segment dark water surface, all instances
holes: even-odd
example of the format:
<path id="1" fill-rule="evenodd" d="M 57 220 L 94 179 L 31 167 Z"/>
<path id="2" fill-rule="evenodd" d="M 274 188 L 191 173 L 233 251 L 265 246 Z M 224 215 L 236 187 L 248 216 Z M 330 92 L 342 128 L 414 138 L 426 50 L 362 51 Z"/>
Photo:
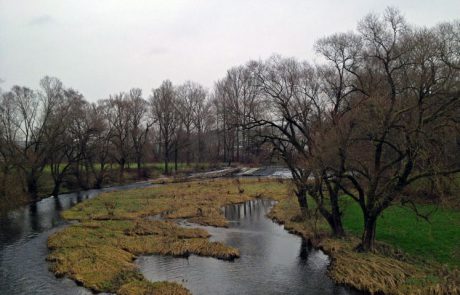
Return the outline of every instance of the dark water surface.
<path id="1" fill-rule="evenodd" d="M 159 256 L 149 256 L 141 257 L 136 261 L 145 276 L 152 280 L 174 280 L 182 283 L 196 295 L 201 294 L 349 294 L 353 292 L 343 287 L 335 285 L 326 275 L 329 258 L 320 251 L 309 249 L 302 239 L 286 232 L 283 228 L 264 216 L 274 203 L 267 200 L 255 200 L 243 204 L 224 207 L 225 215 L 231 222 L 229 229 L 205 227 L 212 235 L 212 240 L 218 240 L 240 249 L 242 257 L 232 262 L 221 261 L 216 259 L 192 256 L 187 259 Z M 60 212 L 69 208 L 80 202 L 92 198 L 105 191 L 130 189 L 149 186 L 148 182 L 129 185 L 62 195 L 45 199 L 37 203 L 0 215 L 0 294 L 92 294 L 89 290 L 76 285 L 72 280 L 64 278 L 58 279 L 48 269 L 46 258 L 49 252 L 46 245 L 49 235 L 61 229 L 67 224 L 60 216 Z M 184 222 L 183 226 L 196 226 Z"/>
<path id="2" fill-rule="evenodd" d="M 69 208 L 80 202 L 92 198 L 105 191 L 120 190 L 149 186 L 150 184 L 146 182 L 122 186 L 61 195 L 44 199 L 34 204 L 0 215 L 0 295 L 23 294 L 92 294 L 89 290 L 78 286 L 70 279 L 57 279 L 48 269 L 48 264 L 45 259 L 49 252 L 47 248 L 47 237 L 67 224 L 60 216 L 60 212 Z"/>
<path id="3" fill-rule="evenodd" d="M 241 257 L 232 262 L 223 261 L 212 258 L 193 256 L 186 258 L 178 258 L 156 255 L 139 257 L 136 262 L 144 276 L 151 281 L 165 280 L 176 281 L 185 285 L 194 295 L 209 294 L 355 294 L 356 292 L 335 284 L 327 276 L 327 268 L 330 259 L 321 251 L 309 248 L 304 240 L 297 236 L 290 234 L 281 226 L 271 221 L 266 215 L 275 202 L 268 200 L 255 200 L 242 204 L 226 206 L 224 210 L 226 218 L 231 221 L 228 229 L 193 225 L 182 221 L 183 226 L 199 227 L 208 230 L 212 236 L 210 240 L 221 241 L 240 250 Z"/>

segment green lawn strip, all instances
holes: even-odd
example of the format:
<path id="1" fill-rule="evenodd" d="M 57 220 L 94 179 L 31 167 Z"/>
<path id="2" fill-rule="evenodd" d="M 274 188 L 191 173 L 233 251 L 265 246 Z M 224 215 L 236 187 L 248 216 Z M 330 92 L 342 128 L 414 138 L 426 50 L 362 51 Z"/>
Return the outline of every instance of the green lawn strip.
<path id="1" fill-rule="evenodd" d="M 443 208 L 437 208 L 433 205 L 418 205 L 419 210 L 426 213 L 431 212 L 429 222 L 417 216 L 414 211 L 409 208 L 401 206 L 393 206 L 384 211 L 383 215 L 379 219 L 377 225 L 377 233 L 376 237 L 378 241 L 383 241 L 396 247 L 411 255 L 414 255 L 425 259 L 432 260 L 451 266 L 460 266 L 460 212 L 451 209 Z M 347 199 L 343 220 L 345 228 L 350 232 L 356 235 L 360 236 L 363 229 L 363 220 L 362 213 L 357 203 Z"/>

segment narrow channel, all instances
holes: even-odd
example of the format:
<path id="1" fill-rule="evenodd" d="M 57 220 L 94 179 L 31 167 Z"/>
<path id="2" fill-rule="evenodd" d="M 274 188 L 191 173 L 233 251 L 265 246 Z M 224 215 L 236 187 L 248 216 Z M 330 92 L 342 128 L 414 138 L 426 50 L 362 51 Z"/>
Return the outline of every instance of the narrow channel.
<path id="1" fill-rule="evenodd" d="M 230 222 L 229 228 L 220 228 L 204 226 L 199 226 L 185 222 L 181 222 L 183 226 L 187 226 L 204 228 L 212 235 L 211 240 L 221 241 L 240 250 L 241 257 L 232 262 L 224 261 L 212 258 L 193 256 L 186 258 L 180 258 L 156 255 L 138 257 L 136 262 L 144 276 L 148 279 L 154 281 L 166 280 L 179 282 L 186 286 L 194 295 L 211 294 L 356 294 L 357 292 L 336 284 L 327 276 L 327 268 L 330 262 L 328 256 L 321 251 L 309 248 L 304 240 L 297 236 L 289 233 L 283 227 L 271 221 L 266 215 L 275 203 L 271 200 L 257 199 L 241 204 L 229 205 L 223 208 L 225 216 Z"/>

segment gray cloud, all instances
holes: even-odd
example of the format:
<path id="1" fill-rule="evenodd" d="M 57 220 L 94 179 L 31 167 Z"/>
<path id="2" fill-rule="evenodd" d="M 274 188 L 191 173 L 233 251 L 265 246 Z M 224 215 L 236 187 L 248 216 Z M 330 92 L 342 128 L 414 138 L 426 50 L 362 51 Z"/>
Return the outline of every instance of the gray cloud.
<path id="1" fill-rule="evenodd" d="M 151 55 L 162 55 L 170 53 L 171 51 L 170 49 L 166 47 L 158 46 L 159 47 L 154 47 L 149 50 L 148 54 Z"/>
<path id="2" fill-rule="evenodd" d="M 45 14 L 34 18 L 28 22 L 28 25 L 33 26 L 39 26 L 44 25 L 51 24 L 56 22 L 54 18 L 49 15 Z"/>
<path id="3" fill-rule="evenodd" d="M 387 5 L 400 8 L 409 23 L 424 26 L 432 26 L 439 22 L 457 19 L 460 8 L 460 0 L 437 0 L 434 6 L 432 0 L 390 0 L 376 1 L 360 0 L 338 1 L 292 0 L 219 0 L 186 1 L 182 0 L 156 1 L 95 0 L 64 1 L 34 0 L 25 1 L 11 0 L 0 0 L 0 75 L 5 81 L 0 85 L 4 90 L 16 84 L 34 88 L 38 87 L 38 81 L 45 75 L 51 75 L 61 78 L 65 85 L 81 90 L 91 102 L 106 97 L 111 93 L 129 89 L 134 86 L 144 89 L 145 93 L 160 84 L 163 79 L 169 78 L 176 84 L 191 79 L 211 89 L 216 80 L 222 77 L 229 67 L 244 63 L 251 59 L 267 58 L 273 53 L 314 61 L 317 57 L 313 50 L 314 41 L 335 32 L 354 30 L 358 21 L 370 12 L 381 13 Z"/>

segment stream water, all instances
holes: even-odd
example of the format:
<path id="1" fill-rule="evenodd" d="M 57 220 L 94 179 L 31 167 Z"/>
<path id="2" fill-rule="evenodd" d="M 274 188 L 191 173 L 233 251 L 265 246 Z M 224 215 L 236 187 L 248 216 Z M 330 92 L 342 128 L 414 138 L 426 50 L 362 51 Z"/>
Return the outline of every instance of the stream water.
<path id="1" fill-rule="evenodd" d="M 230 205 L 223 208 L 225 216 L 230 222 L 229 228 L 219 228 L 195 225 L 182 221 L 183 226 L 198 227 L 206 229 L 212 235 L 211 240 L 223 242 L 240 250 L 241 257 L 231 262 L 205 257 L 191 256 L 187 258 L 180 258 L 156 255 L 139 257 L 136 262 L 145 277 L 153 281 L 163 280 L 176 281 L 183 284 L 196 295 L 203 294 L 350 294 L 357 294 L 353 290 L 334 284 L 327 275 L 327 267 L 330 263 L 328 256 L 321 251 L 310 248 L 304 240 L 297 236 L 290 234 L 281 226 L 273 222 L 265 216 L 275 203 L 269 200 L 258 199 L 241 204 Z"/>
<path id="2" fill-rule="evenodd" d="M 349 294 L 354 292 L 344 287 L 334 284 L 326 275 L 329 258 L 320 251 L 308 248 L 302 239 L 285 231 L 282 226 L 274 223 L 265 216 L 274 203 L 267 200 L 255 200 L 242 204 L 224 207 L 225 216 L 230 220 L 230 227 L 226 229 L 210 227 L 203 227 L 212 234 L 211 239 L 220 241 L 240 249 L 241 257 L 232 262 L 223 261 L 212 258 L 192 256 L 187 259 L 161 256 L 143 256 L 136 261 L 145 277 L 152 280 L 173 280 L 181 282 L 196 295 L 201 294 Z M 147 182 L 123 186 L 61 195 L 44 199 L 34 204 L 0 215 L 0 294 L 92 294 L 89 290 L 76 285 L 72 280 L 64 278 L 56 278 L 48 269 L 46 258 L 49 252 L 47 248 L 47 238 L 53 233 L 61 229 L 67 224 L 60 216 L 60 212 L 88 199 L 92 198 L 105 191 L 132 189 L 151 185 Z M 196 226 L 183 221 L 183 226 Z"/>
<path id="3" fill-rule="evenodd" d="M 67 224 L 60 216 L 60 212 L 69 208 L 80 202 L 92 198 L 105 191 L 124 190 L 148 186 L 151 184 L 146 182 L 121 186 L 61 195 L 44 199 L 36 203 L 0 215 L 0 295 L 25 294 L 92 294 L 89 290 L 78 286 L 70 279 L 58 279 L 48 269 L 46 258 L 49 252 L 47 246 L 47 237 Z"/>

